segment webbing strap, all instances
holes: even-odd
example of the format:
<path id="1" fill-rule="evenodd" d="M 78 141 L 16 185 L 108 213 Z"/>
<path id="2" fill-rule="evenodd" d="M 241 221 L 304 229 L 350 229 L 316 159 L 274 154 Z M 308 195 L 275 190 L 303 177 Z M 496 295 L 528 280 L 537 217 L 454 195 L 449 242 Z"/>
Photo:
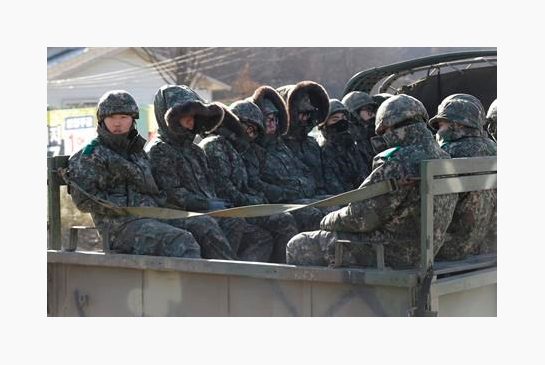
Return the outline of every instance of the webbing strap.
<path id="1" fill-rule="evenodd" d="M 395 180 L 387 180 L 372 184 L 308 204 L 265 204 L 245 206 L 207 212 L 194 212 L 168 208 L 154 207 L 119 207 L 92 195 L 84 190 L 77 184 L 69 179 L 66 175 L 66 170 L 61 169 L 59 172 L 65 181 L 70 185 L 77 189 L 90 199 L 94 201 L 98 204 L 112 210 L 120 215 L 127 215 L 145 218 L 164 219 L 172 219 L 187 218 L 205 215 L 216 217 L 231 217 L 246 218 L 266 216 L 293 211 L 309 207 L 329 207 L 337 205 L 345 205 L 349 203 L 370 199 L 397 190 L 398 186 Z"/>

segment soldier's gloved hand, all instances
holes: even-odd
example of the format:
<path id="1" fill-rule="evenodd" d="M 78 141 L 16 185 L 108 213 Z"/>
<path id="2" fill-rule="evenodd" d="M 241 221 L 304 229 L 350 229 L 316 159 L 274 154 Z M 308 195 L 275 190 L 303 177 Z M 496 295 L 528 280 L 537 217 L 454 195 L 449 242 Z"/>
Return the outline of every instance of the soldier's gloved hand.
<path id="1" fill-rule="evenodd" d="M 330 213 L 323 217 L 320 223 L 320 229 L 325 230 L 334 231 L 337 223 L 340 219 L 339 215 L 339 211 L 334 211 Z"/>
<path id="2" fill-rule="evenodd" d="M 266 196 L 269 201 L 273 203 L 279 202 L 282 198 L 283 194 L 283 190 L 278 186 L 270 185 L 266 192 Z"/>
<path id="3" fill-rule="evenodd" d="M 208 210 L 211 211 L 220 210 L 230 208 L 233 206 L 231 203 L 218 199 L 211 199 L 209 200 L 208 201 Z"/>
<path id="4" fill-rule="evenodd" d="M 204 198 L 194 195 L 189 195 L 185 200 L 186 209 L 190 211 L 195 211 L 199 212 L 208 210 L 209 205 L 208 203 L 208 199 Z"/>
<path id="5" fill-rule="evenodd" d="M 255 195 L 248 195 L 246 205 L 253 205 L 264 204 L 264 200 L 262 197 Z"/>

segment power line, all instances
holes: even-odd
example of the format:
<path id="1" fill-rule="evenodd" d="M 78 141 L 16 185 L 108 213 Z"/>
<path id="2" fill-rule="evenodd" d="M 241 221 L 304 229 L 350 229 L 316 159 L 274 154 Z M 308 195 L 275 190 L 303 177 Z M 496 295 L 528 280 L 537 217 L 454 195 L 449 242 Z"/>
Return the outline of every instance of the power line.
<path id="1" fill-rule="evenodd" d="M 78 82 L 72 82 L 71 84 L 63 85 L 55 83 L 51 83 L 47 86 L 51 88 L 64 88 L 85 87 L 83 86 L 91 87 L 110 84 L 117 81 L 126 81 L 128 82 L 132 79 L 142 80 L 141 79 L 162 74 L 159 70 L 154 69 L 152 70 L 146 70 L 142 73 L 125 76 L 125 75 L 112 78 L 96 80 L 89 80 Z M 215 57 L 206 59 L 200 63 L 200 65 L 224 59 L 228 57 L 236 55 L 242 51 L 238 50 L 233 52 Z M 198 67 L 193 70 L 178 74 L 181 75 L 185 75 L 191 72 L 197 72 L 203 69 L 209 69 L 210 67 L 203 68 Z M 160 71 L 172 71 L 176 69 L 177 65 L 172 65 Z"/>
<path id="2" fill-rule="evenodd" d="M 157 70 L 138 78 L 136 76 L 126 77 L 122 77 L 110 80 L 104 80 L 99 82 L 62 85 L 48 85 L 52 89 L 67 89 L 90 88 L 105 86 L 110 86 L 108 87 L 129 83 L 140 82 L 149 77 L 155 77 L 158 72 Z M 252 54 L 245 57 L 241 57 L 218 63 L 205 67 L 199 67 L 195 70 L 183 72 L 179 74 L 181 76 L 186 75 L 192 72 L 200 72 L 236 62 L 245 59 L 252 58 L 256 54 Z M 203 63 L 209 63 L 215 61 L 224 59 L 237 53 L 235 52 L 231 54 L 221 56 L 214 58 L 205 60 Z"/>
<path id="3" fill-rule="evenodd" d="M 209 47 L 209 48 L 188 53 L 174 58 L 156 62 L 143 66 L 134 67 L 92 75 L 83 76 L 79 77 L 62 79 L 52 80 L 48 80 L 48 83 L 55 83 L 74 82 L 88 80 L 95 80 L 106 79 L 110 77 L 114 78 L 121 75 L 133 73 L 145 72 L 149 69 L 152 69 L 160 65 L 165 64 L 173 63 L 178 64 L 182 64 L 189 61 L 189 59 L 198 55 L 202 53 L 210 51 L 207 55 L 214 53 L 215 47 Z"/>

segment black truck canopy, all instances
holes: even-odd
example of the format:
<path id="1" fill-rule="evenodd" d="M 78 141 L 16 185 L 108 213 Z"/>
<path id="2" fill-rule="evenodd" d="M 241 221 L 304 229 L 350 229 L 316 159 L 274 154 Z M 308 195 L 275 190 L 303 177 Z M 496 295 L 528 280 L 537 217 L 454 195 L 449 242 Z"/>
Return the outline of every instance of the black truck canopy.
<path id="1" fill-rule="evenodd" d="M 430 117 L 436 114 L 438 106 L 443 98 L 454 93 L 467 93 L 479 98 L 486 111 L 497 95 L 497 50 L 477 50 L 434 55 L 365 70 L 354 75 L 347 83 L 343 92 L 343 96 L 352 91 L 363 91 L 371 94 L 387 92 L 393 94 L 405 94 L 413 96 L 421 101 L 425 106 Z"/>

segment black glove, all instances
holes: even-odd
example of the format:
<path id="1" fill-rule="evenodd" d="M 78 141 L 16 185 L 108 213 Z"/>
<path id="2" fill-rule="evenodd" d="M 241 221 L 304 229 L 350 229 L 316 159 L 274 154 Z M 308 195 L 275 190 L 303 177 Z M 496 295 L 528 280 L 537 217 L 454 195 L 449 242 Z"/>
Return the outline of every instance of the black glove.
<path id="1" fill-rule="evenodd" d="M 208 202 L 208 211 L 212 211 L 226 209 L 233 207 L 233 205 L 229 202 L 223 201 L 225 200 L 215 199 L 209 199 Z"/>

